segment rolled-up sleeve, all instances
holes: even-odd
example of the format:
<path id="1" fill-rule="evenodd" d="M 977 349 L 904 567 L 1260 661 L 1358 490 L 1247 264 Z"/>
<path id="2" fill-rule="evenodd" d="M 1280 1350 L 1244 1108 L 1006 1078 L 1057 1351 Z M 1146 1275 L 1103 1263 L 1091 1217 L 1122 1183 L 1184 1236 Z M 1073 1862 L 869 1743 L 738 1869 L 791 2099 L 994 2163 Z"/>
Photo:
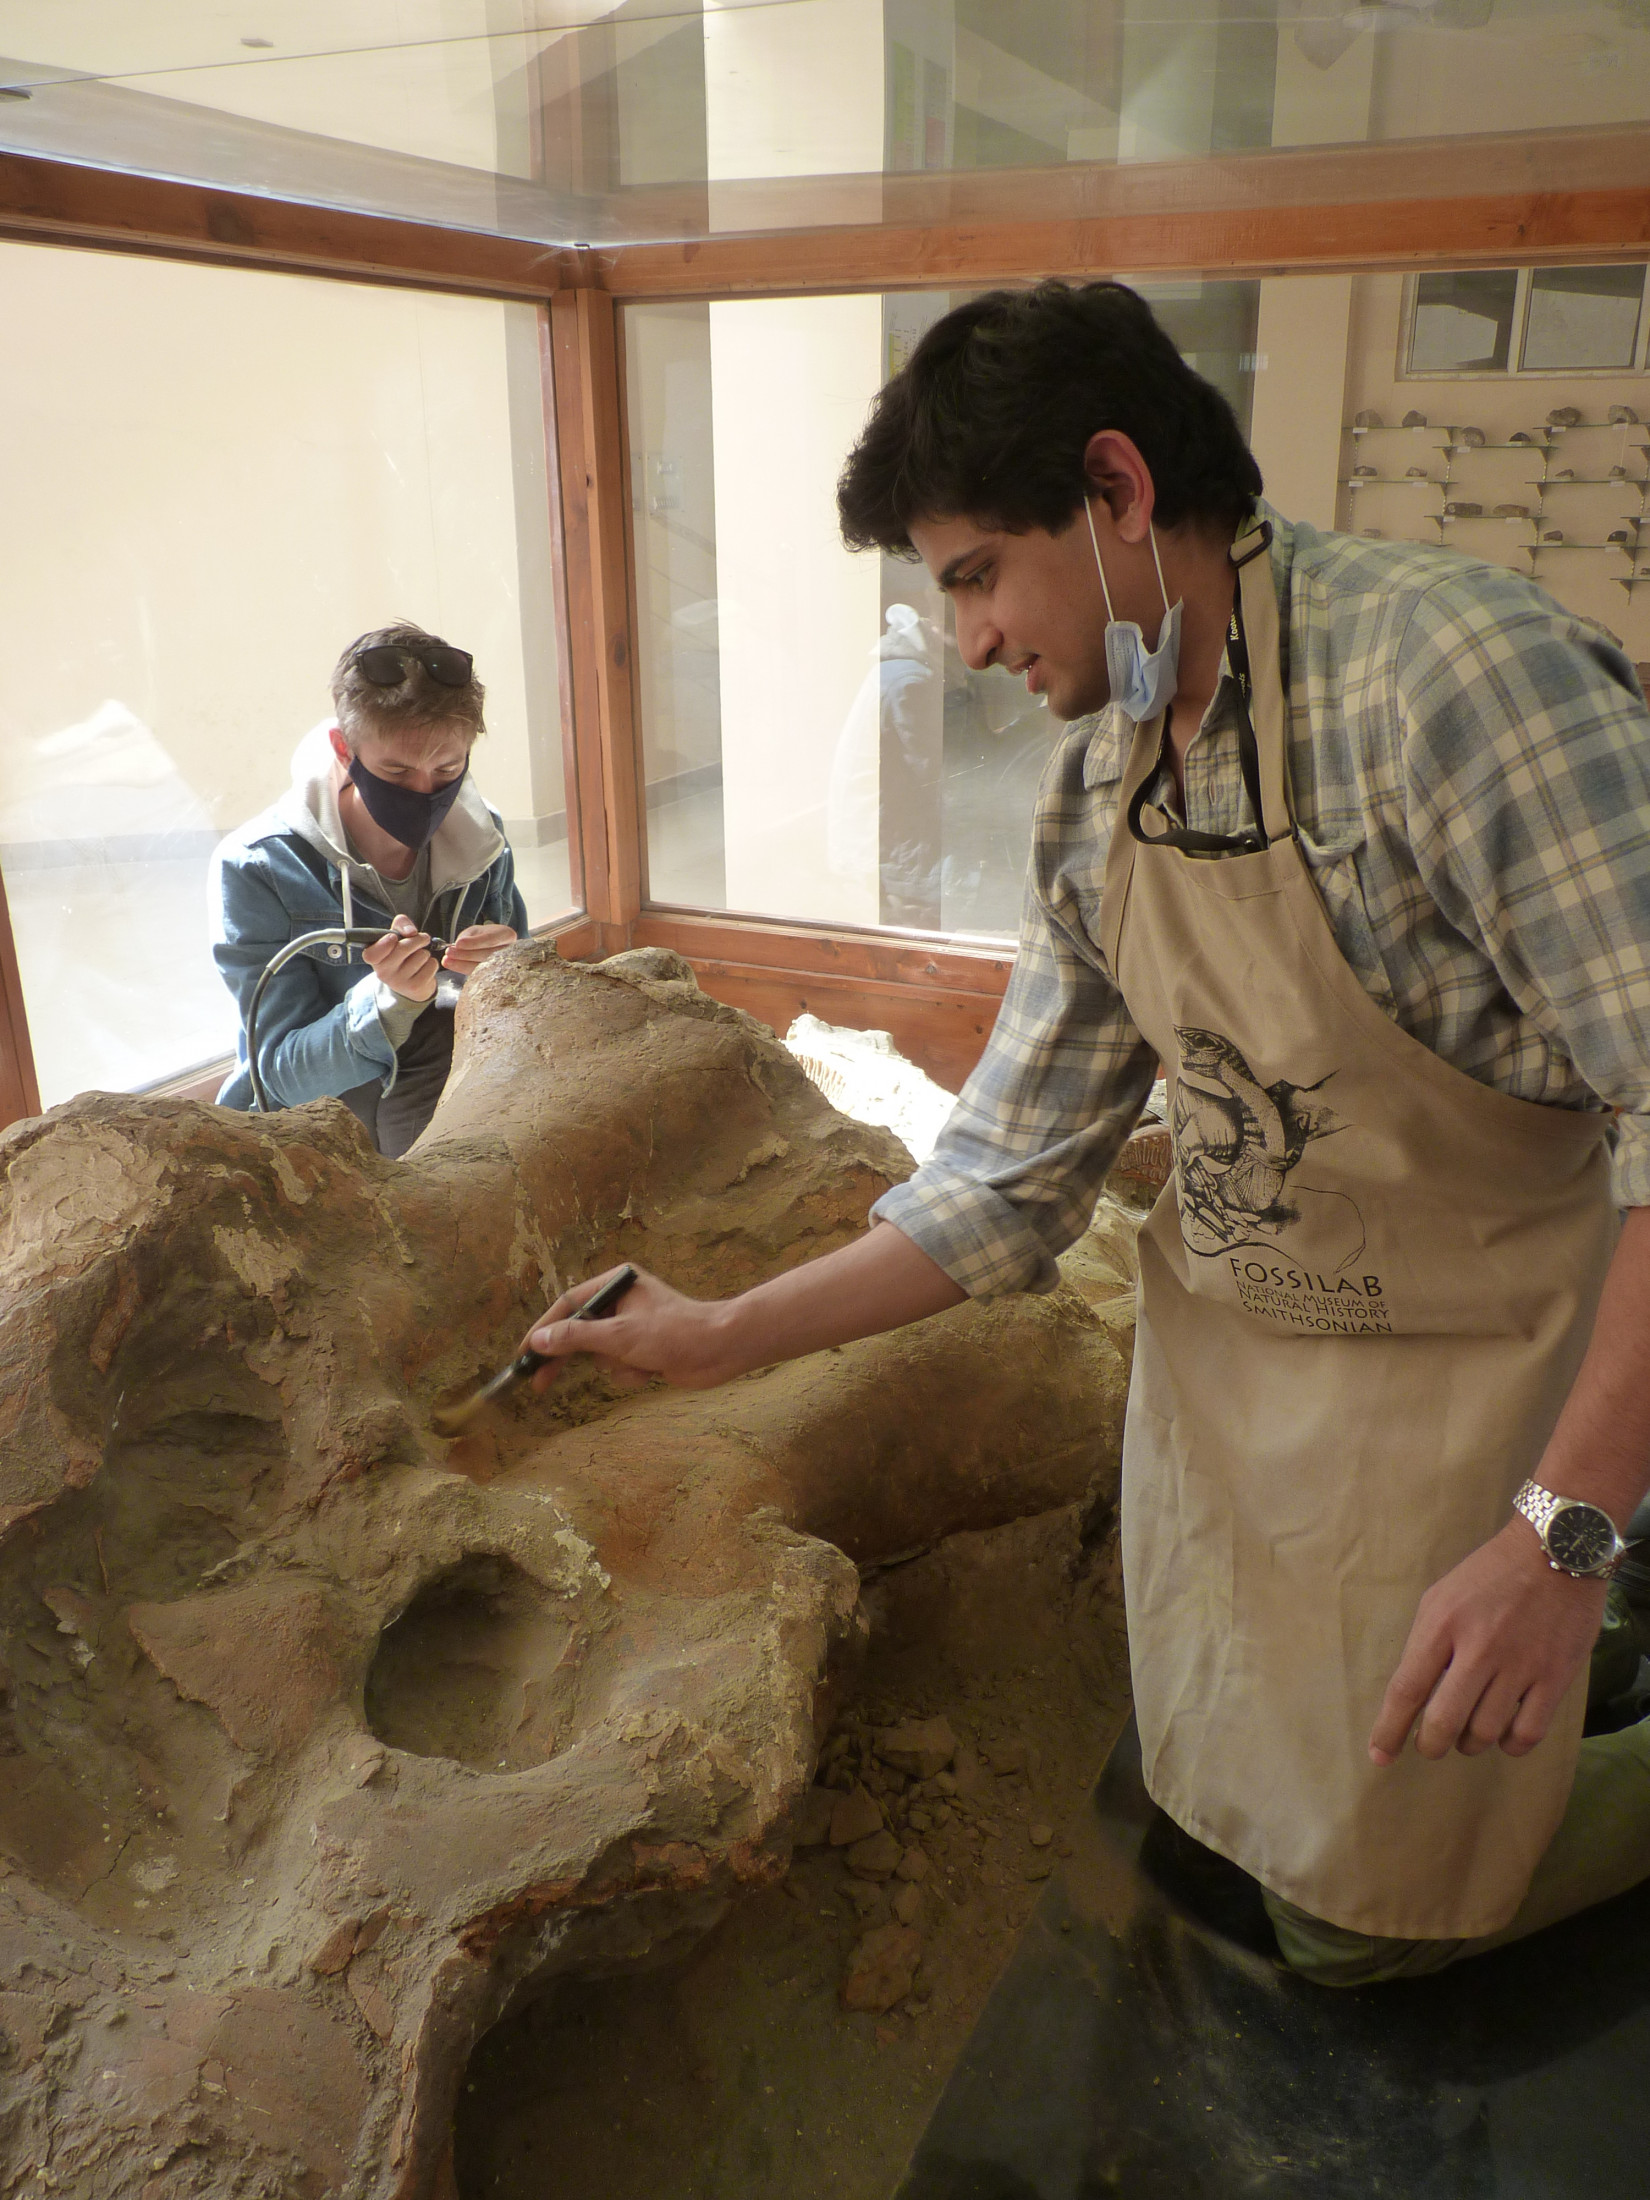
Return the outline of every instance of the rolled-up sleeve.
<path id="1" fill-rule="evenodd" d="M 1084 787 L 1085 734 L 1075 727 L 1054 757 L 1039 798 L 1021 934 L 1014 970 L 987 1049 L 967 1082 L 929 1161 L 877 1203 L 873 1215 L 896 1226 L 973 1297 L 1051 1288 L 1059 1281 L 1055 1258 L 1085 1230 L 1109 1167 L 1136 1120 L 1156 1072 L 1155 1056 L 1128 1012 L 1083 921 L 1096 914 L 1115 787 L 1098 794 Z"/>

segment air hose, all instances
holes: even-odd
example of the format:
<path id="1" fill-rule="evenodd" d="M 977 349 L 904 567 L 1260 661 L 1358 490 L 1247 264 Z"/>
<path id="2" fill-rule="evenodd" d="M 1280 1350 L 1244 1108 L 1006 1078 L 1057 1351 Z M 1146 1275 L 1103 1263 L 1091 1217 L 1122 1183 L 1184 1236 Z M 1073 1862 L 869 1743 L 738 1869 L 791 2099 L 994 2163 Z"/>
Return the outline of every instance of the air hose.
<path id="1" fill-rule="evenodd" d="M 299 936 L 275 952 L 261 973 L 249 1001 L 246 1017 L 246 1040 L 248 1065 L 254 1098 L 254 1107 L 258 1112 L 271 1113 L 270 1102 L 259 1072 L 256 1035 L 258 1013 L 265 988 L 272 977 L 294 957 L 316 947 L 328 947 L 340 951 L 334 959 L 347 958 L 350 950 L 371 945 L 385 937 L 385 927 L 336 926 L 319 928 Z M 439 962 L 449 943 L 431 936 L 427 950 Z"/>

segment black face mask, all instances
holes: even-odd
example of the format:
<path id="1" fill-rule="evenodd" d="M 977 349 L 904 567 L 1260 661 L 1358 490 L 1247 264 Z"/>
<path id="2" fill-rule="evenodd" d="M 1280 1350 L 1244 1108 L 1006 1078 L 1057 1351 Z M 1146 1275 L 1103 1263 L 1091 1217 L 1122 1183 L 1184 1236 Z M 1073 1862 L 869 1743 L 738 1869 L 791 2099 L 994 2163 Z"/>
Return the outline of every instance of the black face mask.
<path id="1" fill-rule="evenodd" d="M 400 844 L 416 852 L 428 845 L 455 803 L 468 771 L 433 793 L 421 793 L 386 780 L 367 769 L 358 756 L 351 760 L 348 776 L 356 788 L 370 819 Z"/>

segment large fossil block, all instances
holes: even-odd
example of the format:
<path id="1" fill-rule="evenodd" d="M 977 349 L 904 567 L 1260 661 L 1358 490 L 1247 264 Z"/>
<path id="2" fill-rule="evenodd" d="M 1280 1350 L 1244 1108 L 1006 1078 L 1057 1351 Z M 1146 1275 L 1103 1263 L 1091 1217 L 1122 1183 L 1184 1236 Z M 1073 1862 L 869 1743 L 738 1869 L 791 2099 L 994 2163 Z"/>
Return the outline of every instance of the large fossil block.
<path id="1" fill-rule="evenodd" d="M 472 2044 L 510 2003 L 558 1973 L 663 1961 L 713 1924 L 740 1889 L 782 1873 L 832 1679 L 856 1646 L 860 1564 L 1114 1486 L 1124 1381 L 1116 1330 L 1075 1291 L 987 1304 L 706 1393 L 620 1394 L 586 1367 L 543 1399 L 519 1397 L 452 1446 L 429 1433 L 429 1409 L 501 1363 L 549 1294 L 624 1257 L 699 1295 L 726 1293 L 848 1240 L 907 1157 L 892 1138 L 838 1116 L 762 1026 L 705 998 L 676 959 L 649 952 L 587 970 L 526 942 L 467 987 L 454 1074 L 433 1126 L 403 1162 L 380 1159 L 336 1101 L 256 1118 L 185 1102 L 87 1096 L 0 1139 L 0 1626 L 6 1698 L 0 1741 L 0 2191 L 140 2199 L 416 2200 L 440 2189 L 455 2089 Z"/>

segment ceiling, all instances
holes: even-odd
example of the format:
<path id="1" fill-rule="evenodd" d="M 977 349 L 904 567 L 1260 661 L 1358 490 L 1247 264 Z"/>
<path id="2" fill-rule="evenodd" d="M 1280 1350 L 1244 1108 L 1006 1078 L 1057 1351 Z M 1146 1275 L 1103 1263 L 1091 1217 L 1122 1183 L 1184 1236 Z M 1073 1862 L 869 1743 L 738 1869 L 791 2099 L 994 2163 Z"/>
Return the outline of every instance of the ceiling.
<path id="1" fill-rule="evenodd" d="M 1650 0 L 1141 0 L 627 0 L 608 8 L 570 0 L 0 0 L 0 147 L 561 242 L 695 235 L 751 220 L 751 179 L 856 178 L 872 200 L 884 178 L 1194 160 L 1242 151 L 1650 123 Z"/>

